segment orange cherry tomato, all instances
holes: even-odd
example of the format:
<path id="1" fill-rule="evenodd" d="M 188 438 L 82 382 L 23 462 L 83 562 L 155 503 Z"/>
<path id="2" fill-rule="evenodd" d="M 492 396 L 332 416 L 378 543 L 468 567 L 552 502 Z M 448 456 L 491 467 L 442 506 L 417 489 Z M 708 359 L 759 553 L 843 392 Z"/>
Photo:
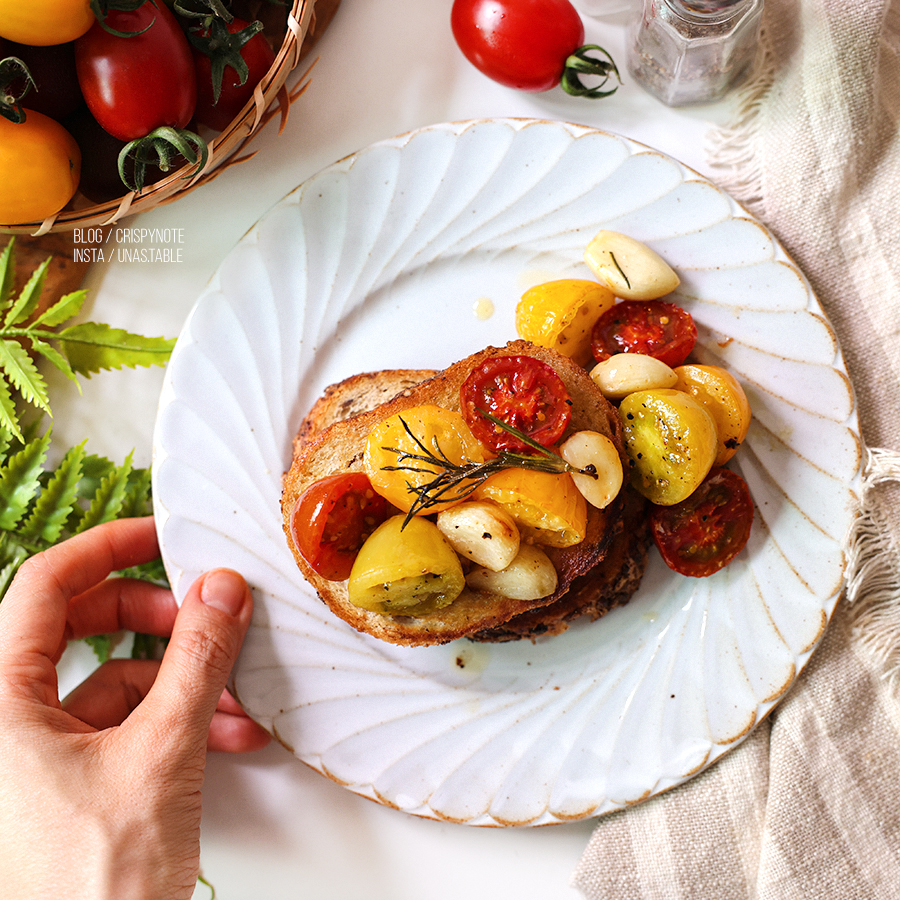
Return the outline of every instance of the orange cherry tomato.
<path id="1" fill-rule="evenodd" d="M 25 110 L 26 116 L 24 123 L 15 124 L 0 116 L 0 224 L 11 225 L 38 222 L 59 212 L 75 194 L 80 179 L 81 155 L 78 145 L 65 128 L 54 120 L 33 110 Z"/>
<path id="2" fill-rule="evenodd" d="M 89 0 L 0 0 L 0 36 L 19 43 L 37 46 L 49 46 L 73 41 L 87 31 L 95 21 Z"/>

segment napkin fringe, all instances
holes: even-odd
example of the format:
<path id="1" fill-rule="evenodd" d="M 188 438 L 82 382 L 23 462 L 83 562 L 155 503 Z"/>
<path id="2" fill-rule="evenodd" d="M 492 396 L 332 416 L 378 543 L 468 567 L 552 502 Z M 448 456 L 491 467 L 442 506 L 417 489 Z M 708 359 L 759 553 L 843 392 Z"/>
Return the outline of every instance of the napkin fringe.
<path id="1" fill-rule="evenodd" d="M 900 486 L 900 452 L 878 448 L 869 448 L 863 475 L 860 512 L 847 539 L 847 558 L 846 600 L 852 611 L 852 629 L 855 642 L 869 653 L 883 670 L 885 678 L 895 685 L 900 681 L 900 555 L 893 544 L 889 529 L 880 516 L 876 493 L 879 486 L 889 483 Z"/>
<path id="2" fill-rule="evenodd" d="M 710 166 L 717 171 L 716 183 L 747 207 L 750 212 L 762 219 L 763 193 L 761 160 L 754 144 L 760 126 L 758 112 L 774 83 L 777 67 L 775 56 L 771 48 L 768 29 L 764 20 L 760 30 L 759 47 L 754 71 L 749 80 L 737 93 L 737 107 L 730 121 L 725 125 L 711 129 L 707 136 L 707 156 Z"/>

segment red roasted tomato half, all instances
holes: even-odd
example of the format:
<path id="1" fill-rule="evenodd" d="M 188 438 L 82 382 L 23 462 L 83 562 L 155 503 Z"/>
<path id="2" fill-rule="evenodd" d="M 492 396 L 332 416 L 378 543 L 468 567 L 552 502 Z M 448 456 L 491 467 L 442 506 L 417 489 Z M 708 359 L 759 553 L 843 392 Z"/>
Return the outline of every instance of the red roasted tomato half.
<path id="1" fill-rule="evenodd" d="M 292 512 L 291 531 L 295 546 L 303 558 L 318 575 L 329 580 L 340 581 L 347 579 L 359 550 L 372 531 L 387 518 L 389 506 L 386 500 L 374 491 L 367 476 L 362 473 L 346 473 L 326 477 L 312 484 L 298 499 Z"/>

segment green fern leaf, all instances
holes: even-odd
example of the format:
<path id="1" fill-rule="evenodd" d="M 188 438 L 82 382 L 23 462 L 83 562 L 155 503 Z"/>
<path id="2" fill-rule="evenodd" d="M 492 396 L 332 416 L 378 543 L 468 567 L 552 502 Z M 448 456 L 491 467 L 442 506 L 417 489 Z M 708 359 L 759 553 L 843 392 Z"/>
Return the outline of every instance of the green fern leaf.
<path id="1" fill-rule="evenodd" d="M 33 321 L 32 327 L 52 327 L 60 324 L 76 315 L 81 309 L 87 296 L 87 291 L 83 289 L 65 295 Z"/>
<path id="2" fill-rule="evenodd" d="M 138 517 L 150 514 L 152 510 L 152 504 L 150 499 L 151 487 L 151 470 L 147 468 L 133 470 L 119 516 L 120 518 L 131 517 Z"/>
<path id="3" fill-rule="evenodd" d="M 82 464 L 86 454 L 84 448 L 86 441 L 69 449 L 57 468 L 52 472 L 46 485 L 41 492 L 20 532 L 22 539 L 53 544 L 59 540 L 77 502 L 79 482 L 82 474 Z"/>
<path id="4" fill-rule="evenodd" d="M 1 533 L 0 538 L 0 598 L 4 595 L 17 571 L 30 554 L 27 549 L 16 542 L 10 540 L 10 533 Z"/>
<path id="5" fill-rule="evenodd" d="M 11 530 L 15 528 L 40 488 L 40 477 L 50 441 L 49 431 L 39 438 L 31 441 L 19 451 L 8 458 L 0 470 L 0 529 Z"/>
<path id="6" fill-rule="evenodd" d="M 4 326 L 8 327 L 22 322 L 30 316 L 37 307 L 43 287 L 50 261 L 48 256 L 34 271 L 26 284 L 15 301 L 10 307 L 4 321 Z"/>
<path id="7" fill-rule="evenodd" d="M 30 355 L 17 340 L 0 340 L 0 370 L 25 401 L 49 413 L 50 411 L 46 382 L 37 369 Z"/>
<path id="8" fill-rule="evenodd" d="M 77 373 L 89 376 L 104 369 L 118 369 L 124 366 L 132 367 L 139 366 L 166 365 L 176 340 L 159 337 L 151 338 L 99 323 L 88 322 L 72 326 L 58 333 L 58 339 L 71 366 Z"/>
<path id="9" fill-rule="evenodd" d="M 111 656 L 112 648 L 112 635 L 106 634 L 102 635 L 87 636 L 82 640 L 93 649 L 99 664 L 107 662 Z"/>
<path id="10" fill-rule="evenodd" d="M 21 441 L 23 436 L 19 421 L 18 411 L 5 380 L 0 377 L 0 425 L 5 433 L 9 434 Z"/>
<path id="11" fill-rule="evenodd" d="M 89 507 L 81 518 L 76 530 L 79 533 L 95 525 L 118 518 L 127 493 L 129 477 L 133 467 L 132 462 L 133 454 L 129 454 L 124 463 L 120 466 L 113 468 L 111 472 L 104 477 L 92 498 Z"/>
<path id="12" fill-rule="evenodd" d="M 15 270 L 13 249 L 15 239 L 13 236 L 7 244 L 0 256 L 0 308 L 5 309 L 10 299 L 14 281 L 14 274 Z"/>
<path id="13" fill-rule="evenodd" d="M 32 335 L 28 335 L 34 352 L 40 355 L 52 364 L 69 379 L 77 383 L 77 377 L 65 357 L 55 348 L 46 342 L 39 339 Z"/>

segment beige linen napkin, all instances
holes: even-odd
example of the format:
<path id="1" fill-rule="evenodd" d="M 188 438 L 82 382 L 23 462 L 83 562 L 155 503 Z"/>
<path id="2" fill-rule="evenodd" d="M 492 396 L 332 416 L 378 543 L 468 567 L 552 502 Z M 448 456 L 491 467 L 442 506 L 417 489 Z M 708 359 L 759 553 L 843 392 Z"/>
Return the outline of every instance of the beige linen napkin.
<path id="1" fill-rule="evenodd" d="M 720 183 L 769 226 L 809 278 L 836 331 L 856 392 L 862 435 L 868 445 L 862 511 L 848 547 L 848 587 L 819 649 L 783 703 L 736 749 L 694 780 L 636 807 L 601 818 L 572 880 L 589 900 L 751 900 L 854 900 L 900 898 L 900 77 L 900 0 L 766 0 L 759 74 L 746 89 L 738 123 L 714 136 L 712 152 Z"/>

